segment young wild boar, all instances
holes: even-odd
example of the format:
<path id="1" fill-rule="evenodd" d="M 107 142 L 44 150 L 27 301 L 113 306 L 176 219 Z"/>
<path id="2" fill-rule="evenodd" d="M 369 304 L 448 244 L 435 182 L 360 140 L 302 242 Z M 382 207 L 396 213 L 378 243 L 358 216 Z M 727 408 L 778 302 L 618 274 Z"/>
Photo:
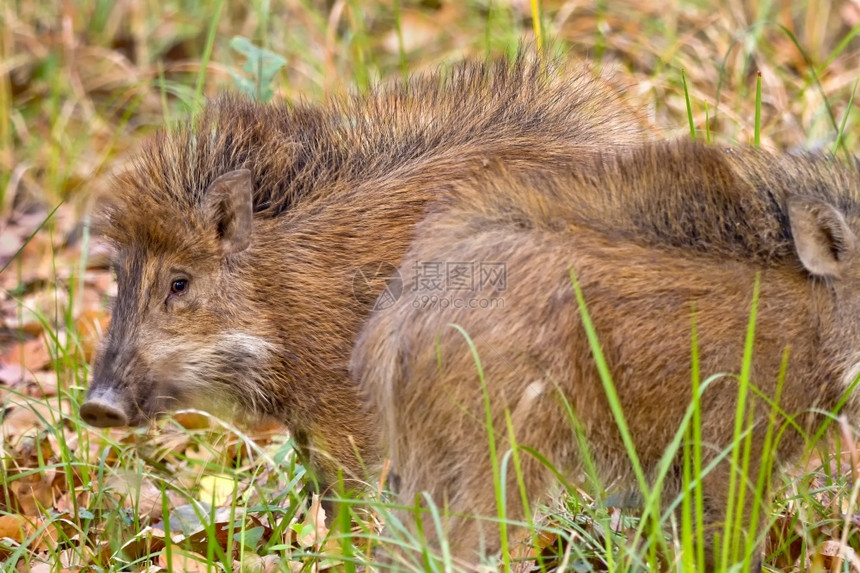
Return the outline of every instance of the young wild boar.
<path id="1" fill-rule="evenodd" d="M 372 313 L 356 344 L 351 368 L 383 420 L 384 450 L 392 459 L 393 486 L 403 504 L 412 505 L 425 490 L 439 508 L 451 512 L 445 529 L 452 554 L 470 563 L 500 549 L 499 525 L 461 515 L 497 516 L 484 392 L 489 403 L 498 460 L 511 448 L 505 414 L 509 413 L 518 445 L 536 449 L 572 480 L 583 469 L 569 405 L 605 478 L 631 477 L 631 466 L 587 340 L 571 278 L 571 270 L 581 288 L 644 473 L 652 479 L 692 400 L 692 322 L 696 322 L 701 379 L 723 373 L 705 389 L 701 399 L 702 468 L 732 444 L 741 368 L 756 276 L 761 284 L 749 381 L 768 399 L 775 396 L 784 349 L 788 349 L 788 368 L 778 405 L 805 430 L 816 428 L 825 417 L 818 412 L 836 410 L 860 371 L 860 179 L 857 169 L 750 149 L 725 150 L 688 143 L 646 145 L 570 162 L 569 170 L 511 172 L 499 161 L 461 181 L 416 229 L 416 239 L 401 264 L 403 295 L 392 307 Z M 730 476 L 729 456 L 703 477 L 705 537 L 723 533 Z M 755 424 L 747 484 L 754 489 L 772 406 L 749 390 Z M 526 492 L 539 499 L 555 479 L 545 466 L 523 450 L 519 452 Z M 511 460 L 507 477 L 507 518 L 524 519 L 521 494 Z M 670 504 L 681 494 L 683 467 L 680 454 L 668 473 L 661 500 Z M 803 451 L 803 438 L 789 426 L 776 451 L 782 460 L 790 460 Z M 421 530 L 433 542 L 436 529 L 428 516 Z M 714 569 L 717 555 L 707 551 L 708 569 Z M 845 409 L 854 414 L 857 398 L 849 398 Z M 414 512 L 398 514 L 408 525 Z"/>
<path id="2" fill-rule="evenodd" d="M 514 62 L 463 63 L 445 75 L 433 74 L 359 97 L 339 99 L 323 105 L 261 105 L 235 96 L 216 99 L 194 122 L 159 135 L 140 153 L 131 169 L 120 175 L 103 209 L 102 233 L 114 245 L 118 290 L 109 331 L 96 358 L 87 399 L 80 412 L 83 419 L 94 426 L 140 424 L 167 410 L 188 405 L 230 413 L 245 418 L 274 417 L 288 424 L 322 482 L 330 482 L 341 469 L 346 477 L 364 477 L 363 469 L 379 460 L 371 429 L 377 423 L 363 410 L 359 387 L 348 378 L 348 360 L 355 336 L 387 279 L 357 272 L 384 261 L 398 264 L 428 201 L 450 192 L 466 174 L 488 162 L 503 162 L 513 173 L 538 167 L 549 170 L 601 147 L 639 141 L 639 123 L 604 86 L 584 71 L 567 75 L 557 66 L 522 53 Z"/>

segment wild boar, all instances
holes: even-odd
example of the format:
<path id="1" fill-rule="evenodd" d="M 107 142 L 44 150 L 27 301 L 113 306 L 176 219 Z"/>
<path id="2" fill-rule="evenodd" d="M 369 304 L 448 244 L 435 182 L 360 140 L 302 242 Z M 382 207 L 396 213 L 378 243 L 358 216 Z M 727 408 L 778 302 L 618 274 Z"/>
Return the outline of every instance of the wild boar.
<path id="1" fill-rule="evenodd" d="M 324 104 L 261 104 L 236 96 L 219 97 L 194 120 L 158 135 L 137 155 L 132 167 L 119 175 L 101 210 L 99 230 L 113 248 L 118 289 L 109 330 L 95 361 L 87 398 L 79 413 L 92 426 L 143 424 L 160 413 L 180 407 L 198 407 L 247 418 L 274 417 L 288 425 L 320 481 L 330 483 L 341 469 L 346 478 L 364 478 L 380 459 L 374 441 L 375 416 L 363 409 L 359 387 L 348 376 L 349 355 L 357 333 L 388 278 L 386 273 L 361 273 L 384 260 L 398 264 L 427 203 L 451 191 L 461 177 L 490 160 L 504 163 L 513 172 L 538 166 L 548 170 L 603 147 L 640 141 L 642 123 L 602 81 L 583 68 L 574 73 L 524 50 L 514 61 L 465 62 L 444 73 L 427 74 L 400 85 L 377 88 L 367 95 L 337 98 Z"/>
<path id="2" fill-rule="evenodd" d="M 752 429 L 748 484 L 755 488 L 784 352 L 788 348 L 788 365 L 777 409 L 778 460 L 791 461 L 803 451 L 803 440 L 789 419 L 806 431 L 819 427 L 828 411 L 857 412 L 857 397 L 846 395 L 860 372 L 860 180 L 857 167 L 742 148 L 723 149 L 690 143 L 657 143 L 571 160 L 568 170 L 510 172 L 501 161 L 477 170 L 430 209 L 400 267 L 404 291 L 397 303 L 371 313 L 354 349 L 351 370 L 382 420 L 382 454 L 391 457 L 392 483 L 401 503 L 411 507 L 424 491 L 449 516 L 444 529 L 452 555 L 469 564 L 500 550 L 499 524 L 463 516 L 498 517 L 489 435 L 494 437 L 497 462 L 511 447 L 507 415 L 520 451 L 524 489 L 533 501 L 542 499 L 555 478 L 525 447 L 540 451 L 561 473 L 573 480 L 585 468 L 576 439 L 579 426 L 602 477 L 633 480 L 632 468 L 589 342 L 573 284 L 579 285 L 645 477 L 654 480 L 662 457 L 692 404 L 692 334 L 695 323 L 701 380 L 717 375 L 700 396 L 703 468 L 732 446 L 745 344 L 756 281 L 760 281 L 754 339 L 747 400 Z M 723 531 L 732 476 L 729 454 L 703 477 L 705 544 Z M 505 479 L 507 518 L 524 520 L 521 492 L 512 461 Z M 667 474 L 661 500 L 671 504 L 682 492 L 683 467 L 680 450 Z M 417 529 L 413 511 L 394 514 L 440 547 L 432 520 Z M 752 493 L 746 490 L 744 524 L 757 534 L 762 522 L 749 525 Z M 720 553 L 706 549 L 708 570 L 715 567 Z M 760 555 L 749 556 L 756 569 Z"/>

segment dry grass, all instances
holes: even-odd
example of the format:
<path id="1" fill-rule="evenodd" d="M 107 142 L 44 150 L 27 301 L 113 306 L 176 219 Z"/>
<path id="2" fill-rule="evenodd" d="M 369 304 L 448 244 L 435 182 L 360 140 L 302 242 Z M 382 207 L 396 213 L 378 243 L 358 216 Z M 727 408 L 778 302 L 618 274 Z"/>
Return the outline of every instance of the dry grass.
<path id="1" fill-rule="evenodd" d="M 587 58 L 615 69 L 618 83 L 627 87 L 630 100 L 648 110 L 656 130 L 668 137 L 685 135 L 687 122 L 680 72 L 687 73 L 697 129 L 704 131 L 707 104 L 711 131 L 723 142 L 752 141 L 755 76 L 760 71 L 763 85 L 763 144 L 780 148 L 829 146 L 845 114 L 860 66 L 860 41 L 856 38 L 860 7 L 857 1 L 745 3 L 739 0 L 711 5 L 677 1 L 625 0 L 609 3 L 544 2 L 545 35 L 560 40 L 571 57 Z M 0 167 L 7 211 L 18 193 L 41 200 L 72 197 L 86 191 L 148 131 L 195 106 L 195 90 L 214 8 L 193 3 L 90 2 L 5 3 L 0 14 Z M 318 99 L 330 93 L 401 75 L 396 27 L 391 3 L 363 3 L 341 0 L 331 3 L 275 0 L 266 14 L 254 3 L 229 3 L 222 8 L 202 86 L 206 95 L 232 87 L 230 72 L 244 63 L 228 42 L 234 36 L 244 36 L 284 57 L 288 63 L 277 79 L 279 97 Z M 406 69 L 411 72 L 431 68 L 465 55 L 511 50 L 519 40 L 533 41 L 529 1 L 517 0 L 499 3 L 409 3 L 400 10 Z M 856 112 L 846 125 L 846 147 L 856 149 L 859 130 Z"/>

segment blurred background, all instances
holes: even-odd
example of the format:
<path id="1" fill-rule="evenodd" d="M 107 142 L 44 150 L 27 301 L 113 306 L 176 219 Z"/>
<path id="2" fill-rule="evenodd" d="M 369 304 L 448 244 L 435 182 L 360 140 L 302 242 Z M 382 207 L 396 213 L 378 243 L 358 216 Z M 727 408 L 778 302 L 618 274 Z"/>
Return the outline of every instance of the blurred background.
<path id="1" fill-rule="evenodd" d="M 520 42 L 534 42 L 536 28 L 570 58 L 581 58 L 613 71 L 632 102 L 646 108 L 655 127 L 666 137 L 679 136 L 689 130 L 681 73 L 685 76 L 696 128 L 704 133 L 706 112 L 710 117 L 710 129 L 725 143 L 751 140 L 757 72 L 762 76 L 762 131 L 764 144 L 779 147 L 828 145 L 846 114 L 860 67 L 859 0 L 780 0 L 708 2 L 689 0 L 619 0 L 609 1 L 511 0 L 447 2 L 441 0 L 372 2 L 353 0 L 168 1 L 124 0 L 28 1 L 8 0 L 0 10 L 0 189 L 6 214 L 17 200 L 67 199 L 85 190 L 143 137 L 165 121 L 175 120 L 198 107 L 202 97 L 258 80 L 251 58 L 266 62 L 264 98 L 316 100 L 344 89 L 366 89 L 371 83 L 437 67 L 467 55 L 512 52 Z M 858 129 L 845 129 L 847 146 L 855 147 Z M 856 127 L 858 119 L 850 117 L 848 127 Z"/>

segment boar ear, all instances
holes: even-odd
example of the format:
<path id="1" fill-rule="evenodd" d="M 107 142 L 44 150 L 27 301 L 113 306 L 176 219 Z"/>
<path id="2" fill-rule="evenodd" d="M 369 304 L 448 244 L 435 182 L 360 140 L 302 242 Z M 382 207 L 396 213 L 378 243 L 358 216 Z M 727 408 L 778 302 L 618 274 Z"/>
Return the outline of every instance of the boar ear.
<path id="1" fill-rule="evenodd" d="M 842 213 L 826 202 L 809 197 L 793 197 L 788 200 L 788 214 L 795 247 L 801 262 L 811 274 L 822 276 L 839 277 L 842 273 L 847 256 L 852 253 L 856 247 L 856 237 L 849 227 Z"/>
<path id="2" fill-rule="evenodd" d="M 240 169 L 223 174 L 214 180 L 207 189 L 204 196 L 204 211 L 210 223 L 216 228 L 225 254 L 231 254 L 243 251 L 250 245 L 252 227 L 253 205 L 253 179 L 250 169 Z"/>

